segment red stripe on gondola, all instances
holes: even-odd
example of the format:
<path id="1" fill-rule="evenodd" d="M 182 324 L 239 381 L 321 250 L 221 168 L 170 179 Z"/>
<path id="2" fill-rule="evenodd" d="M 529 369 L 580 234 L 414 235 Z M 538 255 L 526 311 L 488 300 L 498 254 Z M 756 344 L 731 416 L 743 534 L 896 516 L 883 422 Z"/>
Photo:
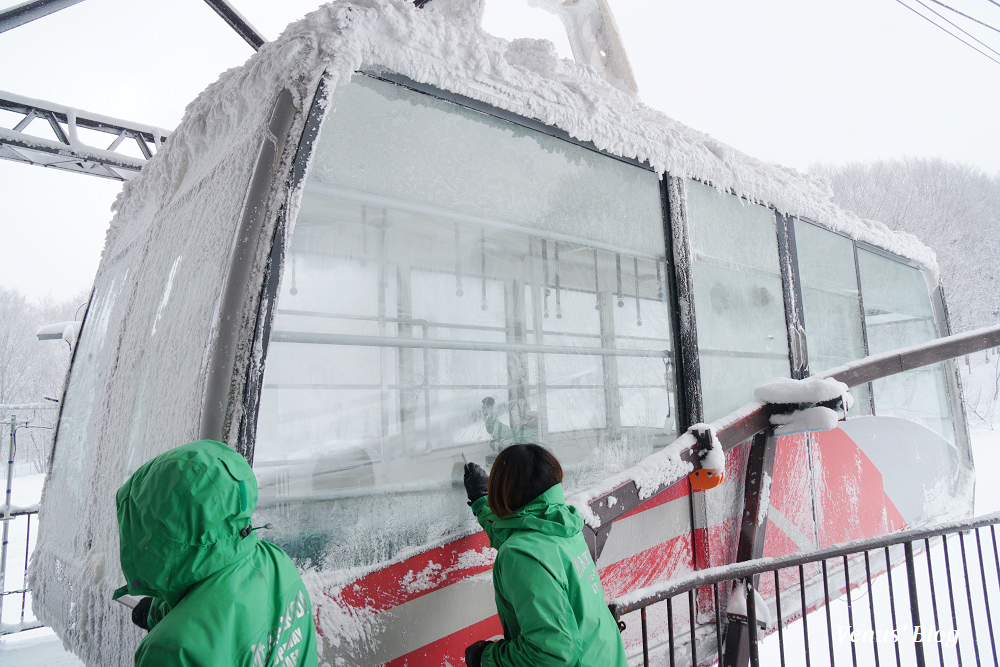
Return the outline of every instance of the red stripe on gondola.
<path id="1" fill-rule="evenodd" d="M 386 663 L 384 667 L 424 667 L 432 665 L 459 667 L 465 664 L 464 659 L 465 648 L 479 640 L 487 640 L 502 635 L 502 628 L 498 617 L 494 616 L 465 628 L 434 642 Z"/>
<path id="2" fill-rule="evenodd" d="M 363 576 L 347 585 L 337 593 L 330 596 L 345 606 L 379 612 L 389 609 L 490 569 L 495 553 L 489 549 L 488 539 L 485 532 L 479 532 L 445 545 L 417 555 L 404 561 L 392 564 Z M 462 556 L 471 552 L 482 555 L 463 563 Z"/>

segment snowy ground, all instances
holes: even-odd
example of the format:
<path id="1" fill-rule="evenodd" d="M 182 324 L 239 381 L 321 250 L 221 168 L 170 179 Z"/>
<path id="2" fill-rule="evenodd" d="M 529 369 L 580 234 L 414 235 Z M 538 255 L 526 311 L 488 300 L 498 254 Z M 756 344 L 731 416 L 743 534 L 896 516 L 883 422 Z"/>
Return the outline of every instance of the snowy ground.
<path id="1" fill-rule="evenodd" d="M 0 640 L 0 664 L 4 667 L 34 667 L 44 665 L 59 667 L 84 665 L 75 656 L 64 650 L 58 637 L 45 627 L 5 636 Z M 972 438 L 976 467 L 979 472 L 975 500 L 976 516 L 1000 511 L 1000 486 L 986 473 L 1000 469 L 1000 429 L 985 428 L 986 423 L 980 419 L 978 429 L 973 421 Z M 6 589 L 20 588 L 23 583 L 25 524 L 23 520 L 11 522 L 9 552 L 6 575 Z M 15 477 L 11 504 L 23 507 L 37 503 L 41 493 L 42 475 Z M 846 616 L 846 601 L 840 600 L 830 605 L 833 616 L 835 651 L 838 663 L 850 664 L 852 643 L 848 637 L 838 635 L 839 616 Z M 810 639 L 814 659 L 826 659 L 827 634 L 825 613 L 809 615 Z M 785 664 L 798 665 L 801 656 L 802 630 L 800 621 L 785 629 Z M 976 369 L 974 362 L 973 374 L 966 377 L 966 393 L 991 387 L 994 377 L 987 363 Z M 20 623 L 21 596 L 8 596 L 0 617 L 0 622 L 9 624 Z M 762 664 L 779 664 L 777 635 L 772 635 L 761 648 Z M 869 664 L 873 646 L 871 642 L 853 646 L 868 651 L 858 656 L 858 664 Z M 28 596 L 25 621 L 33 621 Z M 905 657 L 907 648 L 912 654 L 912 640 L 907 647 L 902 641 L 899 645 Z M 885 577 L 878 579 L 872 589 L 886 586 Z M 856 613 L 865 607 L 865 599 L 855 602 Z M 991 409 L 989 422 L 996 426 L 996 411 Z M 889 652 L 882 659 L 891 662 L 893 655 Z M 945 664 L 951 664 L 950 654 L 946 654 Z M 927 645 L 928 650 L 936 652 L 936 646 Z M 942 555 L 934 554 L 935 564 Z M 879 627 L 888 627 L 883 620 Z"/>

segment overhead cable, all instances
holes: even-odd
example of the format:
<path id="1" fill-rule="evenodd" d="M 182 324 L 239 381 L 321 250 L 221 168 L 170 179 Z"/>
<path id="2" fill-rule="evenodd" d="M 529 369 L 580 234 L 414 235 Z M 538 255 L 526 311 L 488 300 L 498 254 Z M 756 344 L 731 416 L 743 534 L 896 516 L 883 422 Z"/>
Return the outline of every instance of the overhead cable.
<path id="1" fill-rule="evenodd" d="M 946 22 L 990 51 L 1000 57 L 1000 52 L 994 49 L 984 42 L 965 30 L 943 15 L 927 5 L 923 0 L 916 0 L 916 2 Z"/>
<path id="2" fill-rule="evenodd" d="M 974 45 L 966 41 L 959 36 L 951 32 L 944 27 L 934 21 L 930 18 L 921 13 L 901 0 L 897 0 L 895 1 L 916 14 L 936 27 L 942 30 L 951 36 L 995 63 L 1000 64 L 1000 60 L 995 59 L 987 53 L 981 50 Z M 992 2 L 995 0 L 989 0 Z"/>
<path id="3" fill-rule="evenodd" d="M 996 32 L 1000 33 L 1000 29 L 964 13 L 959 10 L 947 5 L 939 0 L 930 0 L 930 1 L 963 17 Z"/>

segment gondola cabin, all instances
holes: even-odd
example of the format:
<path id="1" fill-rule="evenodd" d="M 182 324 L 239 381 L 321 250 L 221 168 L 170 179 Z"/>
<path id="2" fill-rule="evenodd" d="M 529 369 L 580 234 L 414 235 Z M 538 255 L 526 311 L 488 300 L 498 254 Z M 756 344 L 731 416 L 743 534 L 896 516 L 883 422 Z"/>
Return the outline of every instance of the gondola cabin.
<path id="1" fill-rule="evenodd" d="M 467 508 L 461 482 L 462 456 L 486 466 L 512 442 L 539 442 L 554 450 L 566 471 L 566 489 L 588 520 L 606 593 L 612 596 L 734 559 L 748 444 L 727 451 L 723 484 L 694 492 L 676 442 L 693 424 L 721 420 L 754 399 L 754 388 L 776 378 L 801 378 L 869 355 L 937 338 L 948 326 L 932 253 L 914 239 L 835 208 L 824 184 L 798 172 L 760 163 L 643 105 L 590 67 L 559 59 L 546 41 L 497 39 L 479 30 L 474 17 L 397 0 L 333 2 L 297 23 L 193 101 L 176 133 L 120 196 L 66 385 L 31 576 L 37 614 L 91 665 L 129 664 L 140 634 L 110 595 L 121 583 L 113 494 L 137 466 L 166 449 L 200 438 L 221 439 L 250 460 L 260 485 L 259 522 L 275 525 L 263 535 L 293 556 L 311 592 L 323 663 L 334 665 L 458 665 L 469 642 L 500 634 L 489 577 L 493 555 Z M 970 513 L 973 471 L 954 368 L 941 364 L 854 388 L 849 418 L 834 430 L 781 437 L 769 486 L 765 555 L 786 554 Z M 603 526 L 596 510 L 619 501 L 610 490 L 625 479 L 636 483 L 638 506 Z"/>

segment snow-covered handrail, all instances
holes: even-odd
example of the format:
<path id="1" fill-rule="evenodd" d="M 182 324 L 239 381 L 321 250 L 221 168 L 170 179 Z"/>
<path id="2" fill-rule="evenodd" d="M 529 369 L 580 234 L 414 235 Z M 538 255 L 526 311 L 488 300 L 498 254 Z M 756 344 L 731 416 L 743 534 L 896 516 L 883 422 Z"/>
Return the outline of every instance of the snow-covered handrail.
<path id="1" fill-rule="evenodd" d="M 818 377 L 835 379 L 851 387 L 899 373 L 982 350 L 1000 346 L 1000 324 L 938 339 L 922 344 L 867 357 L 817 374 Z"/>
<path id="2" fill-rule="evenodd" d="M 695 449 L 699 442 L 693 434 L 685 433 L 661 451 L 657 452 L 630 468 L 604 481 L 601 485 L 573 496 L 567 500 L 579 509 L 589 530 L 584 530 L 596 553 L 600 552 L 600 529 L 634 509 L 650 498 L 684 480 L 690 472 L 700 465 Z M 851 387 L 892 375 L 985 349 L 1000 346 L 1000 324 L 865 358 L 818 374 L 816 378 L 837 380 Z M 709 424 L 723 450 L 727 451 L 772 426 L 769 419 L 776 410 L 775 405 L 752 400 L 737 410 Z"/>

